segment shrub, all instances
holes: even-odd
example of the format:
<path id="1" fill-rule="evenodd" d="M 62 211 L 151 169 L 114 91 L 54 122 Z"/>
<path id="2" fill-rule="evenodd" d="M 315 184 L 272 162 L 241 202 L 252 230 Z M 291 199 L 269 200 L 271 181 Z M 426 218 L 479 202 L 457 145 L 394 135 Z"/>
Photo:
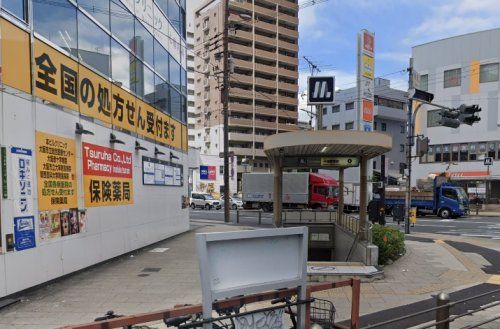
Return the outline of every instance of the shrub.
<path id="1" fill-rule="evenodd" d="M 379 256 L 378 260 L 380 265 L 384 265 L 390 260 L 394 261 L 400 257 L 405 253 L 404 234 L 397 229 L 392 228 L 376 224 L 372 229 L 373 242 L 379 249 Z"/>

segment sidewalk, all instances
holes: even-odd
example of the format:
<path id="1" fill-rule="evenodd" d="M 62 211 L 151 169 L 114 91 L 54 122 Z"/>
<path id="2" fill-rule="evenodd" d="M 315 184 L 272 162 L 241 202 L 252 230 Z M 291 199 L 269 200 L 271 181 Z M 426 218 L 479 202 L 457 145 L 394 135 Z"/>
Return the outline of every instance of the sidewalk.
<path id="1" fill-rule="evenodd" d="M 182 303 L 201 303 L 201 293 L 195 244 L 195 232 L 226 231 L 245 228 L 228 225 L 207 225 L 160 243 L 152 247 L 132 255 L 112 261 L 24 295 L 22 302 L 0 310 L 0 327 L 17 329 L 24 328 L 32 329 L 53 328 L 67 324 L 88 322 L 112 309 L 118 314 L 132 314 L 163 309 Z M 436 243 L 431 239 L 420 241 L 407 241 L 407 254 L 393 264 L 384 268 L 385 279 L 369 283 L 363 283 L 361 290 L 361 314 L 367 314 L 427 299 L 432 295 L 442 291 L 450 292 L 488 281 L 492 277 L 480 270 L 480 265 L 464 254 L 442 242 Z M 349 288 L 331 290 L 314 296 L 334 300 L 338 320 L 350 318 L 351 293 Z M 152 327 L 165 328 L 160 323 Z M 167 250 L 154 248 L 168 248 Z"/>

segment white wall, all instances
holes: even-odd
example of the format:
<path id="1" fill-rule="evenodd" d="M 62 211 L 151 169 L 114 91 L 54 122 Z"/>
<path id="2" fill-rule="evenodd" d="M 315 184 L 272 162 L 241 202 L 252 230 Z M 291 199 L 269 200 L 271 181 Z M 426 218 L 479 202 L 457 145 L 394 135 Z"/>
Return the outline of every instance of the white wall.
<path id="1" fill-rule="evenodd" d="M 224 175 L 220 173 L 219 167 L 224 165 L 224 159 L 219 157 L 219 155 L 206 155 L 200 154 L 200 166 L 216 166 L 216 180 L 200 180 L 200 172 L 199 168 L 193 170 L 193 192 L 205 192 L 207 191 L 200 188 L 200 183 L 205 185 L 210 183 L 214 183 L 215 187 L 215 191 L 217 194 L 220 190 L 220 186 L 224 186 Z M 230 166 L 232 167 L 232 171 L 229 171 L 233 173 L 232 178 L 230 175 L 230 189 L 231 195 L 237 192 L 237 158 L 233 157 L 230 161 Z"/>
<path id="2" fill-rule="evenodd" d="M 107 147 L 112 147 L 109 143 L 110 129 L 85 120 L 81 121 L 85 129 L 92 131 L 95 135 L 75 136 L 75 123 L 80 121 L 77 113 L 64 111 L 2 92 L 0 92 L 0 144 L 7 147 L 14 146 L 33 150 L 34 190 L 34 208 L 37 248 L 0 254 L 0 297 L 8 295 L 150 244 L 183 232 L 189 229 L 188 210 L 181 208 L 181 196 L 187 194 L 187 155 L 181 152 L 172 151 L 179 159 L 175 161 L 184 165 L 184 187 L 143 186 L 142 181 L 142 155 L 154 157 L 154 144 L 143 140 L 139 142 L 149 150 L 137 152 L 134 149 L 136 137 L 115 131 L 117 138 L 124 141 L 125 145 L 115 145 L 116 149 L 127 151 L 133 154 L 134 205 L 87 208 L 87 232 L 53 239 L 48 241 L 40 241 L 38 227 L 38 207 L 36 170 L 35 135 L 36 130 L 76 140 L 77 157 L 78 205 L 80 209 L 84 209 L 84 198 L 81 156 L 81 141 L 87 142 Z M 9 198 L 1 201 L 1 218 L 2 246 L 6 247 L 5 234 L 13 233 L 13 190 L 9 187 Z M 169 148 L 156 146 L 167 155 L 163 159 L 168 161 Z"/>

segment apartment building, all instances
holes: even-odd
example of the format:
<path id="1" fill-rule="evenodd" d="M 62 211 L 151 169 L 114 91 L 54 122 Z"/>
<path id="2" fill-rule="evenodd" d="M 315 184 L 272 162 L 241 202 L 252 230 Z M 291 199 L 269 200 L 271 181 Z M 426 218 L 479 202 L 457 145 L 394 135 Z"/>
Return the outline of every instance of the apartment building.
<path id="1" fill-rule="evenodd" d="M 297 122 L 298 70 L 298 5 L 296 0 L 241 0 L 229 2 L 230 17 L 229 50 L 235 68 L 230 77 L 229 116 L 229 148 L 237 157 L 239 181 L 244 170 L 241 164 L 242 159 L 246 158 L 254 171 L 269 171 L 269 164 L 263 150 L 265 137 L 273 134 L 298 130 Z M 224 25 L 224 8 L 222 0 L 204 2 L 195 13 L 195 27 L 194 31 L 195 45 L 195 109 L 201 112 L 201 121 L 195 125 L 194 142 L 202 141 L 202 154 L 218 154 L 223 151 L 223 118 L 220 86 L 222 81 L 223 59 L 222 37 Z"/>

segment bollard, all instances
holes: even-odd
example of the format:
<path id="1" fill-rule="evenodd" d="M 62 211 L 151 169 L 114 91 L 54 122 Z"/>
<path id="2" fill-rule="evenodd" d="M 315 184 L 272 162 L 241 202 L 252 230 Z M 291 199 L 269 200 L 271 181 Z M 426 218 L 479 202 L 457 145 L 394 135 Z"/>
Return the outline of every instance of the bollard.
<path id="1" fill-rule="evenodd" d="M 437 307 L 444 306 L 442 305 L 447 305 L 436 310 L 436 322 L 439 322 L 444 321 L 449 319 L 450 313 L 450 308 L 449 304 L 450 300 L 450 296 L 448 294 L 444 293 L 440 293 L 437 297 Z M 436 329 L 449 329 L 450 324 L 447 320 L 447 322 L 441 323 L 436 325 Z"/>
<path id="2" fill-rule="evenodd" d="M 258 214 L 258 224 L 261 225 L 261 219 L 262 213 L 259 209 Z"/>

